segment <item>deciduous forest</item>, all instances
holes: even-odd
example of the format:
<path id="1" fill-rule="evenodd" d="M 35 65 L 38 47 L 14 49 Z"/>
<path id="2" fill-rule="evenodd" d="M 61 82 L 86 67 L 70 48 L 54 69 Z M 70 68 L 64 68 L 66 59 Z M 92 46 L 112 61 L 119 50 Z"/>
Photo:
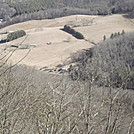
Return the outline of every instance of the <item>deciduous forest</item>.
<path id="1" fill-rule="evenodd" d="M 119 13 L 128 13 L 129 15 L 127 16 L 132 17 L 134 16 L 134 1 L 132 0 L 117 0 L 119 1 L 113 0 L 18 0 L 1 0 L 0 7 L 0 18 L 4 21 L 1 25 L 0 23 L 0 27 L 3 27 L 8 25 L 17 23 L 29 20 L 42 19 L 50 18 L 54 18 L 71 15 L 78 14 L 97 15 L 107 15 Z"/>

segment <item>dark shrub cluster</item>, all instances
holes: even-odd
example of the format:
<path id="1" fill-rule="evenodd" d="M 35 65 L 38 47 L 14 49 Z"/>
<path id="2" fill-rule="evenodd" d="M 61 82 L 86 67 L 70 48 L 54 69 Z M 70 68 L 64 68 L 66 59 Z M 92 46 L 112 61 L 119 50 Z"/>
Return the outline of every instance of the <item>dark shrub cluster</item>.
<path id="1" fill-rule="evenodd" d="M 75 37 L 75 38 L 80 39 L 84 39 L 84 37 L 81 33 L 74 30 L 74 29 L 67 25 L 65 25 L 63 30 L 68 33 L 69 33 Z"/>
<path id="2" fill-rule="evenodd" d="M 22 37 L 26 35 L 26 32 L 23 30 L 18 30 L 20 31 L 16 31 L 8 34 L 6 41 L 8 42 L 16 39 Z"/>

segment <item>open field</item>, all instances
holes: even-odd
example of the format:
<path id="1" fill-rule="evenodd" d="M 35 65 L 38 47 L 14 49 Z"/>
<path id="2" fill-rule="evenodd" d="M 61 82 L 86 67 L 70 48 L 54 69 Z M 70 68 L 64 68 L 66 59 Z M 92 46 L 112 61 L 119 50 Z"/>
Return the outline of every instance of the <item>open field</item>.
<path id="1" fill-rule="evenodd" d="M 70 56 L 74 53 L 83 49 L 86 49 L 91 47 L 94 45 L 90 42 L 94 42 L 97 43 L 103 40 L 103 38 L 104 34 L 108 38 L 110 37 L 111 33 L 120 32 L 123 30 L 126 32 L 134 31 L 134 24 L 130 20 L 125 18 L 121 15 L 99 16 L 74 15 L 72 16 L 64 17 L 55 19 L 43 20 L 35 20 L 17 24 L 12 25 L 4 28 L 0 30 L 0 33 L 8 31 L 25 30 L 27 34 L 27 37 L 23 37 L 21 38 L 5 44 L 1 44 L 1 48 L 0 48 L 6 55 L 6 53 L 15 48 L 11 48 L 10 45 L 19 45 L 24 39 L 24 41 L 21 45 L 21 49 L 17 49 L 13 55 L 12 54 L 11 60 L 14 64 L 15 63 L 25 56 L 29 49 L 29 45 L 33 45 L 36 47 L 30 47 L 31 51 L 29 54 L 21 63 L 25 64 L 29 66 L 33 66 L 39 68 L 45 67 L 52 68 L 53 68 L 60 64 L 64 64 L 67 60 L 68 61 Z M 76 25 L 75 29 L 80 32 L 84 35 L 86 40 L 79 40 L 74 38 L 74 37 L 69 34 L 64 32 L 65 31 L 59 30 L 66 24 Z"/>

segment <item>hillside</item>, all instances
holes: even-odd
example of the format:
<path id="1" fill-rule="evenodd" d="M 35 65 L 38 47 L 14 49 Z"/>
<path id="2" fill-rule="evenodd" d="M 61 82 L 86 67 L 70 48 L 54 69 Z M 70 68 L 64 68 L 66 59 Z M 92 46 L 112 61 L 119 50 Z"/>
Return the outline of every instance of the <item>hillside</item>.
<path id="1" fill-rule="evenodd" d="M 129 32 L 134 30 L 134 26 L 132 22 L 128 19 L 125 18 L 121 15 L 112 15 L 104 17 L 98 16 L 74 15 L 75 16 L 71 16 L 54 19 L 48 20 L 36 20 L 12 25 L 4 28 L 0 30 L 0 33 L 10 31 L 21 30 L 19 29 L 25 30 L 27 34 L 27 38 L 23 37 L 21 38 L 5 44 L 1 44 L 2 50 L 6 47 L 5 53 L 6 52 L 7 53 L 13 49 L 15 49 L 9 46 L 14 45 L 19 45 L 25 38 L 25 40 L 21 45 L 22 49 L 16 50 L 16 52 L 12 55 L 11 59 L 13 63 L 14 63 L 21 59 L 26 54 L 29 49 L 24 49 L 30 45 L 34 45 L 35 48 L 31 48 L 31 51 L 29 55 L 23 60 L 23 64 L 25 64 L 31 66 L 35 66 L 38 68 L 46 67 L 51 68 L 53 68 L 60 64 L 68 63 L 70 56 L 78 51 L 92 47 L 94 45 L 93 42 L 97 43 L 103 40 L 103 38 L 104 34 L 108 38 L 110 37 L 111 33 L 120 32 L 125 29 L 125 32 Z M 59 30 L 66 24 L 78 25 L 75 29 L 80 32 L 85 36 L 85 40 L 79 40 L 75 38 L 69 34 L 64 32 L 65 31 Z M 85 24 L 85 22 L 89 22 Z"/>
<path id="2" fill-rule="evenodd" d="M 134 49 L 134 20 L 133 16 L 134 0 L 49 0 L 0 0 L 0 86 L 0 134 L 134 134 Z M 127 13 L 125 14 L 115 14 L 117 13 Z"/>
<path id="3" fill-rule="evenodd" d="M 69 70 L 71 71 L 71 77 L 74 79 L 86 80 L 86 79 L 90 80 L 93 79 L 94 83 L 96 83 L 101 86 L 103 85 L 107 86 L 109 85 L 118 88 L 125 88 L 134 90 L 134 86 L 133 88 L 134 82 L 134 32 L 130 33 L 125 33 L 121 35 L 118 35 L 113 38 L 107 39 L 104 41 L 87 50 L 86 52 L 78 55 L 74 61 L 79 63 L 77 64 L 79 69 L 75 69 L 78 71 L 77 73 L 73 69 Z M 74 77 L 73 75 L 74 72 Z"/>
<path id="4" fill-rule="evenodd" d="M 102 16 L 113 14 L 123 13 L 127 13 L 128 14 L 127 17 L 133 17 L 134 15 L 134 10 L 133 12 L 134 6 L 134 1 L 132 0 L 117 0 L 119 1 L 113 0 L 88 0 L 42 0 L 16 0 L 12 1 L 8 0 L 0 0 L 0 19 L 2 19 L 2 23 L 0 24 L 0 28 L 10 25 L 26 21 L 31 20 L 49 19 L 61 17 L 66 16 L 79 14 L 86 15 L 104 15 Z"/>
<path id="5" fill-rule="evenodd" d="M 0 133 L 8 133 L 12 134 L 16 133 L 37 134 L 51 133 L 56 134 L 77 134 L 82 132 L 84 134 L 88 134 L 92 131 L 92 134 L 127 134 L 125 133 L 133 134 L 134 130 L 134 118 L 134 92 L 131 90 L 125 90 L 130 88 L 128 88 L 127 82 L 132 82 L 132 86 L 133 88 L 133 72 L 129 73 L 133 67 L 133 57 L 134 33 L 130 33 L 121 35 L 112 39 L 108 39 L 89 50 L 91 51 L 86 51 L 87 53 L 94 52 L 93 56 L 87 55 L 88 62 L 85 55 L 81 63 L 84 66 L 82 68 L 76 67 L 76 71 L 74 69 L 74 74 L 80 76 L 79 79 L 71 80 L 67 75 L 62 74 L 62 75 L 50 73 L 42 72 L 30 67 L 23 65 L 17 65 L 13 66 L 14 64 L 9 65 L 5 64 L 0 58 L 0 110 L 1 108 L 0 119 L 1 124 L 0 127 Z M 123 84 L 120 85 L 127 85 L 125 86 L 117 86 L 115 82 L 121 81 L 119 80 L 123 80 Z M 76 72 L 79 70 L 80 69 L 86 79 L 80 80 L 83 76 Z M 99 81 L 105 83 L 95 83 Z M 37 59 L 40 57 L 40 52 Z M 16 53 L 16 58 L 19 54 L 19 51 L 17 56 Z M 94 60 L 90 60 L 91 57 Z M 132 79 L 126 79 L 131 77 Z"/>

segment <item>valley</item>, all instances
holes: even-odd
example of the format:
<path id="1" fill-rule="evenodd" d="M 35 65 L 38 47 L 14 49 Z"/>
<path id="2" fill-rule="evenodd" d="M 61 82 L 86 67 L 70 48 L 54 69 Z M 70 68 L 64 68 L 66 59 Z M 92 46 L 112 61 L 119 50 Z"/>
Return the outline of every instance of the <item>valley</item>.
<path id="1" fill-rule="evenodd" d="M 71 15 L 73 16 L 69 16 L 60 18 L 45 20 L 37 20 L 29 21 L 9 26 L 2 29 L 0 29 L 0 33 L 11 31 L 20 30 L 25 30 L 26 32 L 26 36 L 20 38 L 10 42 L 1 44 L 0 46 L 1 52 L 2 50 L 4 54 L 10 53 L 13 49 L 12 45 L 20 45 L 20 49 L 17 49 L 11 57 L 10 60 L 13 64 L 17 62 L 26 55 L 26 54 L 29 50 L 30 49 L 31 50 L 27 57 L 20 63 L 18 64 L 23 64 L 34 67 L 38 69 L 44 68 L 51 68 L 49 69 L 55 68 L 59 65 L 65 66 L 69 64 L 70 64 L 70 57 L 75 53 L 82 50 L 90 48 L 94 46 L 94 44 L 101 42 L 103 39 L 104 35 L 106 35 L 106 38 L 110 38 L 111 33 L 126 31 L 124 32 L 129 32 L 134 31 L 134 27 L 131 21 L 134 21 L 123 17 L 123 15 L 119 15 L 99 16 L 77 15 Z M 61 30 L 64 26 L 65 25 L 77 25 L 73 28 L 80 32 L 84 35 L 85 39 L 81 40 L 77 39 L 71 35 Z M 2 39 L 2 34 L 1 37 Z"/>

